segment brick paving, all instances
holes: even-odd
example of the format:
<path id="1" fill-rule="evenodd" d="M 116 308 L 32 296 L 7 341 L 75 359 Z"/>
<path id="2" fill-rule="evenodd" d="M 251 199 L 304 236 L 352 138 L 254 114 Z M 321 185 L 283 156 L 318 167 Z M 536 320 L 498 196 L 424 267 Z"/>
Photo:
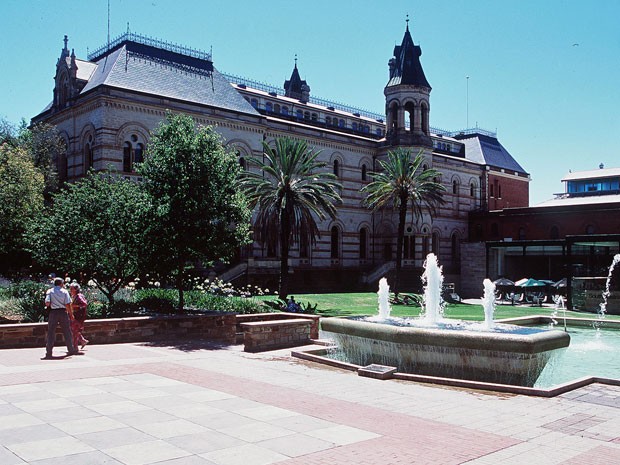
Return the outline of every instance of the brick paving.
<path id="1" fill-rule="evenodd" d="M 0 350 L 0 465 L 142 464 L 265 465 L 275 463 L 287 465 L 384 464 L 533 464 L 588 465 L 620 463 L 620 387 L 594 384 L 552 399 L 472 391 L 393 380 L 381 381 L 291 358 L 289 349 L 248 355 L 240 346 L 222 347 L 194 341 L 175 344 L 123 344 L 86 346 L 85 355 L 53 360 L 40 360 L 42 349 Z"/>

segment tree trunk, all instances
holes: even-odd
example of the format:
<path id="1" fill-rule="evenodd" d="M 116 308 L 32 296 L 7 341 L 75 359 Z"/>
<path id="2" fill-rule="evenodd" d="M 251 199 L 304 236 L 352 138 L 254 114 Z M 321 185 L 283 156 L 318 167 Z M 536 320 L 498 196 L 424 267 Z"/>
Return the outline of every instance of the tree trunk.
<path id="1" fill-rule="evenodd" d="M 404 233 L 405 227 L 408 198 L 401 195 L 399 209 L 399 218 L 397 238 L 396 257 L 396 265 L 394 289 L 395 296 L 398 297 L 400 290 L 400 283 L 402 263 L 403 251 Z"/>
<path id="2" fill-rule="evenodd" d="M 279 294 L 279 299 L 286 300 L 288 293 L 288 274 L 289 268 L 288 264 L 289 250 L 290 228 L 289 218 L 286 211 L 282 213 L 281 222 L 280 252 L 280 271 Z"/>

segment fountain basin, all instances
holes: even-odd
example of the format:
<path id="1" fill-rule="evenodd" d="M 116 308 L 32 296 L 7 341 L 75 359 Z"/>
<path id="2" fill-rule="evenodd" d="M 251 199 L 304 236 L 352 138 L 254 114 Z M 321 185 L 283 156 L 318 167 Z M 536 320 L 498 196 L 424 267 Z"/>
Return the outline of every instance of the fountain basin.
<path id="1" fill-rule="evenodd" d="M 476 331 L 465 328 L 460 329 L 436 327 L 396 326 L 346 318 L 328 318 L 321 320 L 321 328 L 328 338 L 333 339 L 348 361 L 358 365 L 380 364 L 398 367 L 399 372 L 412 373 L 431 376 L 454 378 L 494 383 L 532 386 L 544 368 L 553 350 L 569 346 L 570 337 L 566 332 L 497 324 L 493 331 Z"/>

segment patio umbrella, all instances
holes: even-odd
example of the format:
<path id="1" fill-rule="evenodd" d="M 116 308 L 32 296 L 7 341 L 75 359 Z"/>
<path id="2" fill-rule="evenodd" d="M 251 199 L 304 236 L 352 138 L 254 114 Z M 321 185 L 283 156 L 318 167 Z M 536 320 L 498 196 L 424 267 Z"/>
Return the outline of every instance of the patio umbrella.
<path id="1" fill-rule="evenodd" d="M 520 287 L 524 282 L 528 281 L 528 278 L 523 278 L 519 280 L 514 283 L 514 285 Z"/>
<path id="2" fill-rule="evenodd" d="M 547 284 L 542 281 L 531 278 L 530 278 L 519 284 L 519 287 L 526 288 L 542 288 L 546 286 L 546 285 Z"/>
<path id="3" fill-rule="evenodd" d="M 552 284 L 552 288 L 553 287 L 557 289 L 562 288 L 566 288 L 567 286 L 567 280 L 566 278 L 562 278 L 562 279 Z"/>
<path id="4" fill-rule="evenodd" d="M 514 282 L 506 278 L 500 278 L 496 280 L 495 279 L 494 283 L 496 286 L 497 287 L 508 287 L 513 286 L 516 284 Z"/>

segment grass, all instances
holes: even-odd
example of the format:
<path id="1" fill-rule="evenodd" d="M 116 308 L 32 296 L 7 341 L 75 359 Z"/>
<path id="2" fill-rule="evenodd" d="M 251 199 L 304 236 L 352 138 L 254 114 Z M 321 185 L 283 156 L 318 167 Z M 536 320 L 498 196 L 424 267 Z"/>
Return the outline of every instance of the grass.
<path id="1" fill-rule="evenodd" d="M 312 305 L 317 304 L 317 313 L 323 316 L 339 316 L 376 315 L 378 311 L 378 302 L 377 293 L 343 293 L 321 294 L 305 294 L 295 295 L 296 301 L 304 304 L 309 301 Z M 448 304 L 444 311 L 444 316 L 448 318 L 477 321 L 484 321 L 484 311 L 482 305 L 462 304 Z M 547 307 L 515 306 L 500 306 L 496 307 L 494 317 L 496 319 L 512 318 L 533 315 L 549 315 L 553 313 L 554 309 Z M 392 305 L 391 316 L 406 317 L 418 317 L 421 310 L 419 306 L 411 305 Z M 595 313 L 586 312 L 566 311 L 566 317 L 586 317 L 590 318 L 597 317 Z M 607 315 L 608 319 L 620 320 L 620 315 Z"/>

